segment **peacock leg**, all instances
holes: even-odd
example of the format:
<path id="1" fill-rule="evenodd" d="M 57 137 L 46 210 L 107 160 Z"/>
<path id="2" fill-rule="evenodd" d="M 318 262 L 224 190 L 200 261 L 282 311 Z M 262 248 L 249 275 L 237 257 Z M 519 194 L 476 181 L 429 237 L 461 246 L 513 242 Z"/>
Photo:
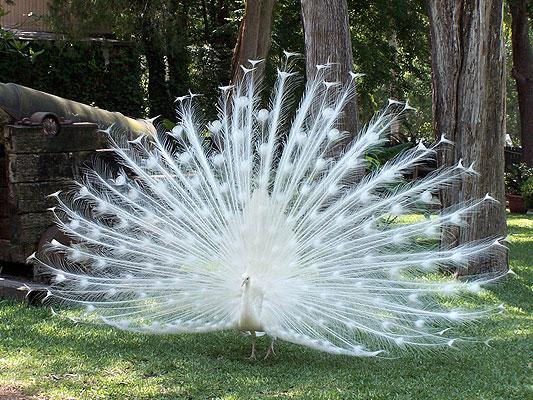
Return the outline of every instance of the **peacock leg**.
<path id="1" fill-rule="evenodd" d="M 252 351 L 250 357 L 247 359 L 250 360 L 256 360 L 256 335 L 255 331 L 250 331 L 252 338 Z"/>
<path id="2" fill-rule="evenodd" d="M 269 346 L 267 350 L 267 352 L 264 358 L 265 361 L 271 353 L 272 355 L 275 356 L 276 356 L 276 354 L 274 350 L 274 344 L 275 338 L 272 338 L 272 339 Z"/>

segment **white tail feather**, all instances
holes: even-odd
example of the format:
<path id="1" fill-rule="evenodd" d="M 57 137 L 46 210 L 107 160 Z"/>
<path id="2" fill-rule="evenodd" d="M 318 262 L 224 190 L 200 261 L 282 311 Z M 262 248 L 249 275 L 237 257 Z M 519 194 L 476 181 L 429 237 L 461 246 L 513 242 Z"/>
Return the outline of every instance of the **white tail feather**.
<path id="1" fill-rule="evenodd" d="M 121 170 L 112 174 L 101 168 L 87 172 L 84 182 L 70 192 L 55 192 L 59 204 L 53 211 L 62 230 L 76 240 L 70 247 L 54 241 L 46 252 L 49 258 L 29 256 L 53 277 L 49 297 L 84 306 L 87 314 L 100 316 L 105 323 L 127 330 L 156 333 L 217 331 L 222 329 L 261 330 L 269 335 L 331 353 L 373 357 L 390 348 L 453 346 L 458 340 L 443 336 L 449 325 L 485 316 L 495 310 L 448 310 L 437 301 L 438 297 L 476 292 L 497 278 L 481 277 L 472 283 L 424 280 L 424 276 L 443 267 L 463 267 L 478 256 L 504 250 L 499 241 L 488 239 L 445 250 L 426 242 L 439 240 L 441 229 L 450 224 L 462 225 L 465 217 L 490 204 L 491 196 L 462 205 L 432 218 L 409 224 L 390 223 L 390 218 L 408 213 L 427 212 L 439 190 L 461 179 L 473 169 L 461 165 L 442 169 L 416 182 L 402 183 L 402 176 L 435 155 L 435 148 L 419 145 L 386 163 L 380 170 L 364 175 L 366 153 L 383 143 L 393 121 L 410 107 L 392 100 L 341 153 L 331 151 L 334 145 L 348 134 L 338 130 L 345 104 L 354 94 L 354 78 L 345 86 L 323 80 L 329 65 L 317 67 L 317 78 L 309 82 L 290 125 L 287 114 L 295 76 L 291 70 L 279 70 L 269 110 L 261 107 L 253 63 L 252 68 L 245 68 L 242 82 L 234 87 L 221 87 L 220 116 L 206 127 L 220 147 L 217 151 L 207 148 L 204 127 L 198 120 L 193 94 L 177 99 L 179 122 L 171 132 L 130 140 L 115 129 L 108 129 L 111 145 L 121 163 Z M 439 143 L 452 143 L 443 137 Z"/>

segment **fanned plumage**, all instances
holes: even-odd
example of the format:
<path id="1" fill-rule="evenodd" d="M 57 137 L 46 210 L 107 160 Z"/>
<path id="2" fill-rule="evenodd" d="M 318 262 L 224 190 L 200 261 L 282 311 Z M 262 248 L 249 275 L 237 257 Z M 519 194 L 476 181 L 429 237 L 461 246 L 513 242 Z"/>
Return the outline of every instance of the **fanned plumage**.
<path id="1" fill-rule="evenodd" d="M 439 169 L 427 177 L 406 183 L 402 176 L 434 156 L 438 145 L 450 145 L 445 138 L 429 149 L 422 144 L 403 153 L 374 172 L 366 173 L 366 154 L 383 145 L 392 122 L 410 106 L 391 101 L 340 153 L 336 145 L 350 135 L 337 129 L 346 103 L 354 94 L 356 73 L 345 86 L 323 80 L 329 66 L 317 66 L 317 77 L 308 83 L 293 118 L 288 117 L 296 75 L 288 68 L 279 71 L 269 108 L 261 108 L 253 61 L 239 86 L 222 88 L 218 119 L 205 125 L 198 120 L 193 94 L 179 99 L 178 123 L 172 131 L 129 141 L 124 133 L 108 128 L 112 148 L 122 167 L 112 173 L 103 168 L 90 169 L 73 190 L 56 194 L 58 205 L 53 210 L 60 228 L 74 240 L 70 246 L 53 241 L 45 254 L 30 257 L 53 279 L 48 298 L 85 307 L 87 315 L 96 315 L 111 326 L 134 331 L 160 333 L 217 331 L 221 330 L 262 331 L 270 336 L 335 354 L 373 356 L 387 350 L 453 345 L 455 339 L 443 334 L 453 323 L 472 320 L 494 311 L 445 309 L 440 297 L 475 292 L 498 277 L 480 276 L 468 282 L 427 278 L 442 267 L 464 268 L 474 258 L 504 250 L 495 237 L 443 250 L 436 242 L 445 226 L 465 224 L 466 218 L 494 200 L 489 195 L 411 224 L 399 223 L 392 218 L 410 213 L 427 213 L 437 205 L 439 190 L 476 172 L 460 164 Z"/>

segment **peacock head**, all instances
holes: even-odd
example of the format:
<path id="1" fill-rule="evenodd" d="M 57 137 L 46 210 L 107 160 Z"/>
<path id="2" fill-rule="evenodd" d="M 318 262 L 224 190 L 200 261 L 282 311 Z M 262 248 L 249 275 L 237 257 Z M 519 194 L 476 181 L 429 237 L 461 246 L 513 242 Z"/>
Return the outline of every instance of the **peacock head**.
<path id="1" fill-rule="evenodd" d="M 241 279 L 242 277 L 242 282 L 241 287 L 244 287 L 249 284 L 250 280 L 250 276 L 246 273 L 243 273 Z"/>

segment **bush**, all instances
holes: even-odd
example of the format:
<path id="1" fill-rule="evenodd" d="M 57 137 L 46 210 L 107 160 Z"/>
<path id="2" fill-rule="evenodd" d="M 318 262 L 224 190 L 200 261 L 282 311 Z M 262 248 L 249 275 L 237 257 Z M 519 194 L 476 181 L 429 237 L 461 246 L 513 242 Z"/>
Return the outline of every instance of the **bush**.
<path id="1" fill-rule="evenodd" d="M 3 54 L 0 58 L 0 76 L 2 81 L 16 83 L 72 100 L 99 107 L 111 111 L 118 111 L 129 116 L 140 117 L 144 115 L 144 93 L 141 85 L 142 75 L 140 56 L 134 48 L 124 43 L 114 44 L 103 42 L 72 41 L 29 41 L 25 48 L 40 55 L 33 59 L 17 53 Z"/>
<path id="2" fill-rule="evenodd" d="M 505 188 L 507 194 L 520 195 L 522 192 L 522 187 L 527 180 L 531 177 L 533 177 L 533 168 L 528 167 L 525 163 L 521 163 L 516 165 L 512 165 L 509 170 L 505 174 Z"/>
<path id="3" fill-rule="evenodd" d="M 530 176 L 524 183 L 522 186 L 521 190 L 522 196 L 528 209 L 533 209 L 533 176 Z"/>

